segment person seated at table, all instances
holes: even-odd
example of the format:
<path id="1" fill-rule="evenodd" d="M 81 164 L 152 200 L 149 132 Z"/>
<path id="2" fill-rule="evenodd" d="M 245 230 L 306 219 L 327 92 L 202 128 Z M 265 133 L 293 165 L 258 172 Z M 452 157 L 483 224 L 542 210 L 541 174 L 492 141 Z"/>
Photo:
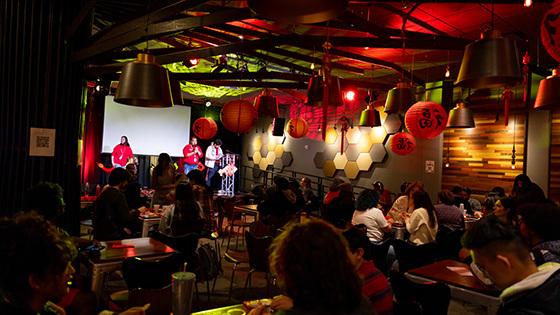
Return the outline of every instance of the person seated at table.
<path id="1" fill-rule="evenodd" d="M 500 297 L 502 301 L 497 314 L 501 315 L 514 314 L 559 314 L 560 306 L 560 264 L 552 263 L 544 264 L 538 267 L 532 259 L 528 249 L 512 227 L 499 220 L 494 216 L 488 216 L 473 225 L 464 235 L 462 241 L 463 246 L 470 250 L 473 262 L 483 274 L 493 282 L 498 289 L 502 290 Z"/>
<path id="2" fill-rule="evenodd" d="M 298 212 L 303 210 L 305 205 L 304 197 L 303 195 L 303 191 L 300 186 L 300 183 L 295 179 L 290 179 L 289 182 L 289 186 L 290 188 L 294 193 L 296 197 L 296 202 L 295 206 Z"/>
<path id="3" fill-rule="evenodd" d="M 448 190 L 442 190 L 438 195 L 440 203 L 434 206 L 437 219 L 438 223 L 440 227 L 444 227 L 451 231 L 462 229 L 465 227 L 464 222 L 464 216 L 458 207 L 454 205 L 454 195 Z"/>
<path id="4" fill-rule="evenodd" d="M 423 191 L 424 187 L 423 183 L 419 181 L 408 183 L 408 185 L 404 192 L 404 194 L 396 199 L 392 206 L 387 215 L 393 222 L 403 223 L 403 213 L 411 213 L 415 209 L 413 205 L 412 195 L 418 191 Z"/>
<path id="5" fill-rule="evenodd" d="M 369 241 L 365 231 L 357 227 L 353 227 L 342 233 L 348 243 L 350 251 L 350 259 L 362 281 L 362 294 L 367 297 L 372 305 L 374 311 L 376 315 L 393 314 L 393 295 L 391 287 L 386 277 L 375 265 L 372 260 Z"/>
<path id="6" fill-rule="evenodd" d="M 285 177 L 279 176 L 275 176 L 273 180 L 275 184 L 267 190 L 264 200 L 259 204 L 257 208 L 264 223 L 272 227 L 279 228 L 283 226 L 294 217 L 295 214 L 298 210 L 296 206 L 297 198 L 294 192 L 290 189 L 289 182 Z"/>
<path id="7" fill-rule="evenodd" d="M 463 209 L 467 211 L 465 212 L 470 215 L 474 215 L 474 212 L 471 207 L 469 202 L 468 201 L 467 194 L 465 188 L 460 186 L 454 186 L 451 190 L 454 196 L 454 203 L 457 207 L 461 208 L 461 204 L 463 205 Z"/>
<path id="8" fill-rule="evenodd" d="M 376 207 L 385 212 L 388 212 L 393 203 L 392 196 L 391 198 L 391 193 L 389 190 L 385 189 L 384 184 L 380 181 L 375 181 L 373 184 L 373 189 L 379 193 L 379 205 Z"/>
<path id="9" fill-rule="evenodd" d="M 315 194 L 311 186 L 311 180 L 307 177 L 302 177 L 300 181 L 301 186 L 303 194 L 304 202 L 304 210 L 308 212 L 316 212 L 319 210 L 320 204 L 318 197 Z"/>
<path id="10" fill-rule="evenodd" d="M 492 214 L 492 215 L 496 216 L 499 220 L 512 226 L 516 225 L 515 224 L 515 204 L 513 199 L 508 197 L 503 197 L 495 202 L 494 208 Z"/>
<path id="11" fill-rule="evenodd" d="M 128 206 L 132 209 L 137 209 L 143 206 L 146 206 L 146 198 L 141 196 L 141 186 L 138 182 L 138 175 L 137 166 L 134 162 L 126 165 L 125 169 L 129 172 L 131 176 L 129 181 L 124 190 L 124 192 L 127 202 Z"/>
<path id="12" fill-rule="evenodd" d="M 190 233 L 200 233 L 204 225 L 203 210 L 199 203 L 195 200 L 195 196 L 193 190 L 193 185 L 186 182 L 182 182 L 177 185 L 174 204 L 167 208 L 163 213 L 159 227 L 159 231 L 172 236 L 178 236 Z"/>
<path id="13" fill-rule="evenodd" d="M 355 203 L 352 185 L 346 178 L 340 177 L 336 177 L 324 198 L 322 215 L 325 220 L 338 228 L 345 229 L 351 222 L 355 207 Z"/>
<path id="14" fill-rule="evenodd" d="M 519 206 L 526 203 L 544 202 L 546 199 L 545 195 L 543 191 L 536 183 L 532 182 L 528 176 L 524 174 L 520 174 L 515 177 L 511 193 L 511 197 L 515 202 L 515 204 Z"/>
<path id="15" fill-rule="evenodd" d="M 161 205 L 168 205 L 172 203 L 172 200 L 168 196 L 170 192 L 174 190 L 176 182 L 175 173 L 175 168 L 172 164 L 171 157 L 166 153 L 161 153 L 158 158 L 158 162 L 152 172 L 152 187 L 155 191 L 152 200 L 152 205 L 158 204 Z"/>
<path id="16" fill-rule="evenodd" d="M 192 170 L 186 175 L 190 184 L 192 185 L 192 189 L 196 200 L 201 206 L 203 210 L 205 219 L 211 219 L 213 207 L 213 195 L 209 187 L 206 185 L 202 171 L 195 169 Z"/>
<path id="17" fill-rule="evenodd" d="M 288 298 L 282 296 L 274 299 L 270 307 L 277 311 L 273 314 L 328 314 L 333 315 L 346 314 L 350 315 L 367 314 L 373 314 L 371 305 L 361 293 L 361 281 L 351 260 L 347 244 L 342 236 L 333 226 L 322 220 L 312 219 L 304 223 L 289 225 L 273 242 L 271 247 L 272 251 L 269 260 L 272 273 L 276 275 L 280 287 Z M 269 314 L 264 307 L 260 306 L 250 312 L 251 315 Z"/>
<path id="18" fill-rule="evenodd" d="M 552 202 L 544 203 L 531 203 L 525 204 L 517 209 L 518 219 L 518 226 L 521 236 L 530 247 L 532 254 L 537 265 L 540 265 L 546 262 L 553 262 L 560 263 L 560 230 L 557 223 L 560 222 L 560 208 Z"/>
<path id="19" fill-rule="evenodd" d="M 108 186 L 101 193 L 97 198 L 94 205 L 93 221 L 94 235 L 94 239 L 102 241 L 111 240 L 117 240 L 132 237 L 135 229 L 136 218 L 134 213 L 130 212 L 125 196 L 123 192 L 130 178 L 130 174 L 123 168 L 116 168 L 110 173 Z"/>
<path id="20" fill-rule="evenodd" d="M 474 213 L 479 212 L 482 210 L 482 206 L 480 202 L 480 201 L 475 198 L 472 198 L 472 190 L 468 187 L 466 187 L 464 188 L 465 192 L 467 201 Z"/>
<path id="21" fill-rule="evenodd" d="M 405 213 L 404 218 L 407 231 L 410 233 L 409 241 L 417 245 L 427 244 L 435 241 L 438 228 L 438 224 L 435 212 L 435 209 L 427 192 L 423 191 L 417 191 L 412 196 L 413 204 L 415 209 L 411 214 Z"/>
<path id="22" fill-rule="evenodd" d="M 356 204 L 356 209 L 353 214 L 352 223 L 353 225 L 364 224 L 367 229 L 367 236 L 370 241 L 376 243 L 383 241 L 385 233 L 391 232 L 391 225 L 386 220 L 381 210 L 376 208 L 379 198 L 379 192 L 367 189 L 359 194 Z"/>

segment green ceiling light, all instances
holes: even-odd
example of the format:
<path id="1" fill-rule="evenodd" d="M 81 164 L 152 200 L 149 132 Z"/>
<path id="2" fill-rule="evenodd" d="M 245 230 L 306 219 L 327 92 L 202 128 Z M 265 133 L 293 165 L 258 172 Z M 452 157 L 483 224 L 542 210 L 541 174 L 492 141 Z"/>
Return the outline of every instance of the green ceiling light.
<path id="1" fill-rule="evenodd" d="M 543 110 L 547 109 L 560 108 L 560 68 L 558 68 L 553 70 L 552 75 L 540 81 L 540 82 L 534 107 L 536 109 Z"/>

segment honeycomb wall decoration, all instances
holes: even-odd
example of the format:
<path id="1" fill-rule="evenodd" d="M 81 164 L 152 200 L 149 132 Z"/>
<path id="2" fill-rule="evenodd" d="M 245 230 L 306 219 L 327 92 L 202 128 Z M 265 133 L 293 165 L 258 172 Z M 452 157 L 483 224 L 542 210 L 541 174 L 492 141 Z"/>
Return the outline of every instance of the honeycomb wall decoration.
<path id="1" fill-rule="evenodd" d="M 253 172 L 253 176 L 256 178 L 262 176 L 262 171 L 264 171 L 271 167 L 277 169 L 281 169 L 292 164 L 293 160 L 292 153 L 287 151 L 287 147 L 280 143 L 281 138 L 277 137 L 271 137 L 270 132 L 255 135 L 252 139 L 248 149 L 247 155 L 249 160 L 252 160 L 255 169 L 259 169 L 259 172 Z"/>

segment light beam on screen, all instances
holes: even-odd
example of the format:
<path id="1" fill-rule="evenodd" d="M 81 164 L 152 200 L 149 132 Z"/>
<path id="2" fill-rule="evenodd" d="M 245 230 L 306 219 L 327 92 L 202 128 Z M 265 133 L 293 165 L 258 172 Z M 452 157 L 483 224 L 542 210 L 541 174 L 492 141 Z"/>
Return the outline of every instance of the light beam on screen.
<path id="1" fill-rule="evenodd" d="M 115 145 L 119 144 L 121 136 L 125 135 L 127 136 L 134 155 L 158 155 L 163 152 L 175 157 L 183 156 L 182 149 L 189 142 L 190 128 L 191 108 L 187 106 L 174 106 L 170 108 L 143 108 L 119 104 L 113 101 L 113 96 L 107 96 L 105 100 L 105 110 L 104 119 L 102 153 L 111 153 Z"/>

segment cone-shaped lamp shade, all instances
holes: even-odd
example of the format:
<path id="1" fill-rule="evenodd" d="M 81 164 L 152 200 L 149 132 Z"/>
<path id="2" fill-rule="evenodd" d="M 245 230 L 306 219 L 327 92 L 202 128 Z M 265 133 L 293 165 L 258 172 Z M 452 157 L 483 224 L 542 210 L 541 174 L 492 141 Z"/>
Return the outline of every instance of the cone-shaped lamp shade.
<path id="1" fill-rule="evenodd" d="M 534 107 L 536 109 L 547 109 L 560 108 L 560 69 L 554 69 L 553 74 L 545 79 L 541 80 L 539 86 Z"/>
<path id="2" fill-rule="evenodd" d="M 279 118 L 279 110 L 277 102 L 277 98 L 271 94 L 270 90 L 264 89 L 262 93 L 255 98 L 255 103 L 254 105 L 258 113 L 258 117 L 264 117 Z"/>
<path id="3" fill-rule="evenodd" d="M 340 78 L 338 77 L 334 77 L 334 75 L 331 79 L 331 83 L 329 91 L 329 106 L 340 106 L 344 105 L 344 103 L 341 91 L 340 84 Z"/>
<path id="4" fill-rule="evenodd" d="M 462 87 L 473 88 L 506 86 L 513 86 L 522 81 L 522 77 L 519 56 L 515 42 L 508 38 L 502 37 L 499 31 L 492 30 L 482 33 L 480 39 L 466 46 L 456 84 Z"/>
<path id="5" fill-rule="evenodd" d="M 304 1 L 298 0 L 248 0 L 248 6 L 260 16 L 285 23 L 293 24 L 318 23 L 328 21 L 335 18 L 345 10 L 349 0 L 308 0 Z"/>
<path id="6" fill-rule="evenodd" d="M 115 97 L 115 101 L 123 104 L 144 107 L 169 107 L 173 106 L 170 84 L 167 70 L 156 63 L 153 55 L 140 53 L 136 58 L 138 59 L 123 66 L 123 67 Z"/>
<path id="7" fill-rule="evenodd" d="M 365 110 L 362 111 L 360 118 L 359 126 L 366 127 L 377 127 L 381 126 L 381 124 L 380 113 L 376 110 L 370 105 L 368 105 Z"/>
<path id="8" fill-rule="evenodd" d="M 472 112 L 469 108 L 465 107 L 465 102 L 459 101 L 454 108 L 450 111 L 449 116 L 447 127 L 450 128 L 474 128 L 475 124 Z"/>
<path id="9" fill-rule="evenodd" d="M 323 90 L 323 83 L 322 76 L 318 75 L 319 74 L 314 74 L 310 79 L 308 84 L 307 99 L 304 105 L 313 106 L 322 106 Z"/>
<path id="10" fill-rule="evenodd" d="M 385 105 L 384 111 L 389 114 L 396 113 L 404 113 L 410 106 L 416 102 L 415 96 L 413 90 L 407 83 L 399 82 L 396 87 L 389 90 L 386 100 Z"/>

